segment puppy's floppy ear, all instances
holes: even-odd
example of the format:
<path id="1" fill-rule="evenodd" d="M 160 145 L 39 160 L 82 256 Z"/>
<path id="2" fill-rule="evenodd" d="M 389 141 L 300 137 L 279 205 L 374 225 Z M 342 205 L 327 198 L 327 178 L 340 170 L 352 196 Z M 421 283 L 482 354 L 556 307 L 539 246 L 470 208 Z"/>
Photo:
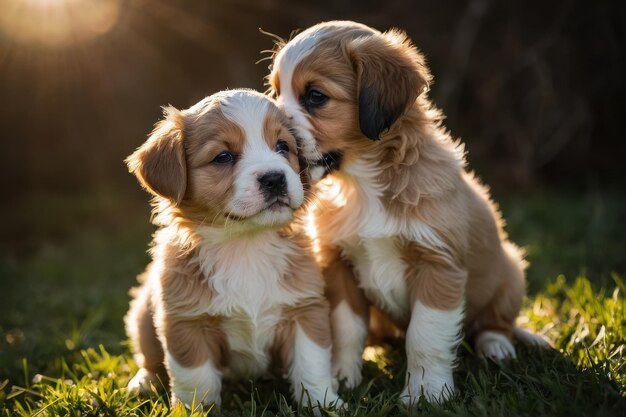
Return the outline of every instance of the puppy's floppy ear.
<path id="1" fill-rule="evenodd" d="M 424 58 L 421 54 L 411 43 L 404 32 L 396 30 L 391 30 L 385 33 L 353 39 L 348 46 L 357 77 L 357 90 L 359 110 L 359 122 L 362 133 L 370 139 L 378 140 L 381 133 L 389 128 L 420 95 L 427 89 L 431 76 L 426 66 Z"/>
<path id="2" fill-rule="evenodd" d="M 169 106 L 164 108 L 165 119 L 157 123 L 151 135 L 146 142 L 142 145 L 131 155 L 125 161 L 130 172 L 136 175 L 142 186 L 151 193 L 168 199 L 176 203 L 181 203 L 186 190 L 187 172 L 183 136 L 184 122 L 182 113 L 173 107 Z"/>

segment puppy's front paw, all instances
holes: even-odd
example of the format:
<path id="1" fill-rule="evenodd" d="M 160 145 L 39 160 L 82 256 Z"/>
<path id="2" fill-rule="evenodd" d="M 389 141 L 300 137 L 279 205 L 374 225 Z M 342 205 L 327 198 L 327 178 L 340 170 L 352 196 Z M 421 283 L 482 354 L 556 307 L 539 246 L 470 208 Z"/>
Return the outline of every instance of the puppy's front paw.
<path id="1" fill-rule="evenodd" d="M 158 382 L 158 378 L 155 373 L 151 372 L 144 368 L 140 368 L 136 375 L 130 380 L 127 386 L 128 392 L 129 394 L 134 395 L 147 396 L 155 391 L 155 387 L 157 386 Z"/>
<path id="2" fill-rule="evenodd" d="M 455 389 L 451 370 L 445 369 L 438 372 L 421 370 L 409 373 L 405 387 L 400 395 L 399 401 L 407 407 L 414 406 L 422 395 L 429 401 L 440 402 L 448 400 L 455 393 Z"/>
<path id="3" fill-rule="evenodd" d="M 360 385 L 362 381 L 362 359 L 359 357 L 355 358 L 340 358 L 333 363 L 332 370 L 333 374 L 338 381 L 343 382 L 346 388 L 353 389 Z"/>
<path id="4" fill-rule="evenodd" d="M 482 357 L 485 357 L 499 363 L 508 361 L 516 358 L 515 348 L 510 340 L 502 334 L 490 331 L 482 331 L 477 337 L 475 343 L 475 349 L 478 355 Z"/>
<path id="5" fill-rule="evenodd" d="M 216 407 L 220 407 L 221 379 L 221 373 L 210 360 L 202 365 L 194 368 L 186 368 L 179 365 L 171 355 L 167 352 L 166 359 L 170 376 L 170 380 L 172 397 L 172 406 L 180 402 L 193 411 L 200 409 L 204 406 L 210 406 L 214 403 Z"/>

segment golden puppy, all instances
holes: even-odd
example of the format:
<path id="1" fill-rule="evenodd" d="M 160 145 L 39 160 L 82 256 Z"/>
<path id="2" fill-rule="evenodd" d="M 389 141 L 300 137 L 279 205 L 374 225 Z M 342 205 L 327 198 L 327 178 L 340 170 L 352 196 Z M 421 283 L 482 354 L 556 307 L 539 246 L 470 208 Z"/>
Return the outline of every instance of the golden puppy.
<path id="1" fill-rule="evenodd" d="M 407 377 L 401 400 L 409 405 L 422 394 L 431 399 L 445 399 L 455 390 L 452 373 L 463 324 L 475 337 L 476 352 L 499 361 L 515 356 L 512 334 L 531 340 L 538 339 L 514 327 L 525 291 L 524 262 L 518 248 L 507 240 L 500 216 L 486 189 L 465 167 L 463 146 L 452 138 L 442 125 L 442 116 L 425 95 L 431 78 L 423 57 L 401 31 L 393 30 L 384 33 L 355 22 L 337 21 L 314 25 L 288 42 L 275 55 L 269 82 L 280 106 L 292 120 L 303 141 L 303 153 L 312 165 L 311 173 L 316 181 L 332 170 L 329 179 L 322 182 L 317 189 L 321 202 L 313 215 L 321 265 L 331 306 L 333 338 L 333 371 L 351 387 L 361 382 L 361 355 L 367 335 L 369 302 L 406 333 Z"/>
<path id="2" fill-rule="evenodd" d="M 140 280 L 142 285 L 136 291 L 125 323 L 140 370 L 128 385 L 132 391 L 145 391 L 158 375 L 169 376 L 173 401 L 182 401 L 185 405 L 219 403 L 222 377 L 247 378 L 261 375 L 281 363 L 292 385 L 294 399 L 300 400 L 304 386 L 314 404 L 340 401 L 331 385 L 331 352 L 328 307 L 319 270 L 304 240 L 283 229 L 304 201 L 305 192 L 296 139 L 275 104 L 265 96 L 249 90 L 232 90 L 209 96 L 187 110 L 165 109 L 165 119 L 157 124 L 151 136 L 126 162 L 143 187 L 154 195 L 154 223 L 160 227 L 155 235 L 151 252 L 153 260 Z"/>

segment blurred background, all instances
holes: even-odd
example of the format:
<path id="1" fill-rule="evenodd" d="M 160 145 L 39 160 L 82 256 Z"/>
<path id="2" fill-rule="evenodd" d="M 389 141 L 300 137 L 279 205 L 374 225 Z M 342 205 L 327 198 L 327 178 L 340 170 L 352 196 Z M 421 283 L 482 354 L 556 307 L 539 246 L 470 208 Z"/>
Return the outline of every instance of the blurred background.
<path id="1" fill-rule="evenodd" d="M 530 257 L 529 284 L 531 294 L 562 273 L 571 278 L 584 271 L 600 285 L 610 281 L 611 272 L 626 273 L 625 141 L 623 124 L 626 119 L 626 8 L 623 1 L 511 0 L 387 1 L 359 0 L 215 0 L 199 1 L 139 0 L 0 0 L 0 168 L 2 183 L 0 242 L 0 354 L 0 374 L 15 372 L 24 356 L 41 367 L 58 353 L 100 343 L 119 351 L 123 337 L 122 317 L 128 305 L 127 291 L 149 258 L 145 253 L 150 237 L 148 197 L 128 173 L 122 160 L 143 142 L 167 103 L 183 109 L 219 89 L 241 87 L 264 90 L 263 78 L 268 72 L 269 60 L 258 62 L 274 44 L 259 28 L 287 39 L 291 32 L 327 19 L 354 19 L 383 30 L 393 27 L 404 29 L 426 56 L 435 78 L 430 97 L 447 115 L 447 127 L 467 144 L 470 166 L 490 185 L 507 218 L 511 237 L 526 248 Z"/>
<path id="2" fill-rule="evenodd" d="M 441 2 L 399 0 L 377 1 L 320 0 L 313 1 L 247 0 L 175 1 L 155 0 L 1 0 L 0 13 L 1 134 L 3 139 L 2 166 L 6 196 L 14 196 L 40 189 L 58 192 L 82 191 L 102 187 L 138 189 L 120 161 L 142 142 L 160 115 L 160 106 L 170 104 L 184 109 L 210 93 L 229 87 L 248 87 L 262 90 L 269 61 L 257 62 L 272 45 L 272 39 L 260 33 L 259 28 L 287 39 L 292 30 L 334 18 L 358 20 L 382 30 L 394 27 L 403 28 L 427 57 L 436 80 L 430 95 L 448 116 L 447 126 L 467 143 L 471 162 L 491 184 L 530 187 L 547 182 L 568 183 L 574 186 L 615 181 L 625 171 L 621 161 L 626 152 L 623 130 L 626 90 L 625 11 L 624 2 L 456 0 Z"/>

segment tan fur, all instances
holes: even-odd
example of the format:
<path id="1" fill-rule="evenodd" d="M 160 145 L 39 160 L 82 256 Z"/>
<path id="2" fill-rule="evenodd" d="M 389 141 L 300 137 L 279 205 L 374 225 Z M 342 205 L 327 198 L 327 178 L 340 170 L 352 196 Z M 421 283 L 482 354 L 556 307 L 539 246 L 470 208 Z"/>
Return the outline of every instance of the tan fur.
<path id="1" fill-rule="evenodd" d="M 151 298 L 152 291 L 148 288 L 150 284 L 146 284 L 146 279 L 148 271 L 137 278 L 144 285 L 131 291 L 132 300 L 129 311 L 125 318 L 125 324 L 130 333 L 137 335 L 134 341 L 135 360 L 139 366 L 145 368 L 151 372 L 158 375 L 162 378 L 166 377 L 165 369 L 163 363 L 164 357 L 163 348 L 157 337 L 153 314 L 154 310 Z"/>
<path id="2" fill-rule="evenodd" d="M 339 50 L 332 44 L 328 45 L 322 43 L 318 46 L 321 56 L 328 56 L 328 60 L 321 61 L 312 56 L 306 57 L 297 65 L 292 82 L 292 90 L 302 94 L 309 85 L 318 89 L 326 94 L 332 94 L 334 99 L 321 109 L 315 111 L 315 117 L 309 118 L 314 128 L 314 135 L 321 151 L 340 150 L 348 157 L 352 154 L 358 154 L 361 149 L 367 150 L 369 143 L 362 141 L 362 134 L 358 129 L 358 112 L 354 105 L 357 99 L 355 90 L 356 76 L 350 64 L 345 62 L 345 51 Z M 345 138 L 337 143 L 334 139 L 338 137 Z M 312 80 L 316 81 L 312 84 L 308 84 Z"/>
<path id="3" fill-rule="evenodd" d="M 395 30 L 383 33 L 354 23 L 332 22 L 338 27 L 317 41 L 313 50 L 295 66 L 291 87 L 297 97 L 301 97 L 310 85 L 331 98 L 324 106 L 313 110 L 308 116 L 320 152 L 340 151 L 343 155 L 343 167 L 358 159 L 380 170 L 379 184 L 385 189 L 380 201 L 390 216 L 397 219 L 413 219 L 429 226 L 446 246 L 444 251 L 422 246 L 417 242 L 399 242 L 407 268 L 406 279 L 411 301 L 418 299 L 431 308 L 450 310 L 465 302 L 467 327 L 498 331 L 510 336 L 524 293 L 524 262 L 518 249 L 507 240 L 498 211 L 490 200 L 489 193 L 474 176 L 466 172 L 462 145 L 452 139 L 441 123 L 443 116 L 431 103 L 423 92 L 431 79 L 423 57 L 407 40 L 405 35 Z M 376 104 L 382 110 L 403 106 L 398 118 L 388 129 L 380 132 L 380 140 L 374 141 L 366 137 L 359 120 L 359 95 L 364 83 L 372 90 L 383 92 Z M 355 214 L 343 223 L 334 221 L 342 203 L 331 200 L 323 200 L 323 207 L 314 212 L 319 244 L 328 246 L 341 231 L 351 230 L 358 234 L 358 217 L 367 209 L 354 199 L 344 202 L 346 210 Z M 356 292 L 348 266 L 336 266 L 336 253 L 321 261 L 322 265 L 333 265 L 324 269 L 331 305 L 336 305 L 339 299 L 348 299 L 345 289 Z M 351 196 L 352 180 L 341 170 L 331 175 L 333 183 L 346 195 Z M 280 68 L 275 66 L 268 78 L 276 93 L 280 95 Z"/>
<path id="4" fill-rule="evenodd" d="M 331 347 L 331 338 L 330 327 L 328 319 L 329 311 L 328 302 L 322 297 L 308 300 L 295 307 L 286 308 L 283 315 L 284 320 L 276 336 L 280 349 L 282 362 L 287 364 L 292 353 L 294 339 L 295 325 L 298 324 L 307 335 L 321 347 Z"/>
<path id="5" fill-rule="evenodd" d="M 164 324 L 164 336 L 165 340 L 177 341 L 168 345 L 169 351 L 180 365 L 186 367 L 191 368 L 199 366 L 209 360 L 216 364 L 223 366 L 228 365 L 228 344 L 225 335 L 220 329 L 221 317 L 201 316 L 197 316 L 189 319 L 177 318 L 169 318 Z"/>
<path id="6" fill-rule="evenodd" d="M 418 300 L 429 307 L 440 310 L 451 310 L 462 304 L 464 296 L 464 290 L 467 279 L 467 272 L 446 256 L 427 249 L 421 248 L 414 242 L 406 242 L 403 246 L 403 259 L 408 266 L 406 273 L 411 306 Z"/>
<path id="7" fill-rule="evenodd" d="M 206 239 L 198 233 L 198 226 L 224 227 L 229 221 L 226 206 L 233 193 L 234 167 L 223 164 L 210 164 L 217 154 L 226 149 L 238 155 L 242 150 L 247 139 L 241 127 L 224 117 L 217 99 L 207 105 L 201 115 L 193 108 L 180 112 L 170 107 L 166 113 L 166 120 L 160 122 L 148 141 L 127 159 L 128 166 L 147 190 L 154 194 L 154 221 L 160 228 L 155 234 L 151 253 L 153 260 L 140 280 L 141 286 L 132 292 L 134 298 L 125 320 L 132 347 L 139 365 L 154 373 L 163 373 L 164 351 L 170 354 L 181 367 L 194 368 L 210 360 L 219 369 L 228 367 L 230 358 L 228 340 L 224 332 L 224 324 L 228 317 L 212 316 L 202 312 L 215 296 L 211 288 L 212 275 L 202 270 L 202 246 Z M 278 332 L 274 348 L 281 350 L 283 359 L 290 358 L 293 345 L 293 327 L 297 322 L 313 341 L 324 347 L 330 346 L 328 304 L 323 295 L 323 284 L 318 267 L 310 254 L 308 238 L 303 234 L 293 233 L 288 227 L 278 231 L 269 227 L 267 233 L 279 235 L 281 244 L 296 248 L 289 257 L 287 270 L 281 280 L 283 287 L 304 297 L 296 305 L 284 307 L 282 314 L 284 328 Z M 285 140 L 291 149 L 287 159 L 293 170 L 302 176 L 296 139 L 290 131 L 282 114 L 272 104 L 264 122 L 265 139 L 273 148 L 279 138 Z M 176 169 L 186 173 L 184 181 L 175 174 Z"/>
<path id="8" fill-rule="evenodd" d="M 219 153 L 225 150 L 238 154 L 242 152 L 245 140 L 245 136 L 241 127 L 224 117 L 220 108 L 216 104 L 203 117 L 197 118 L 187 117 L 185 149 L 189 165 L 188 182 L 188 190 L 184 199 L 178 207 L 181 211 L 182 217 L 196 221 L 208 221 L 212 223 L 220 219 L 216 214 L 225 210 L 225 205 L 232 196 L 233 171 L 234 167 L 227 165 L 215 165 L 210 163 Z"/>
<path id="9" fill-rule="evenodd" d="M 289 147 L 288 160 L 295 172 L 300 172 L 300 167 L 298 157 L 298 146 L 295 136 L 287 129 L 287 123 L 283 114 L 276 108 L 273 108 L 269 110 L 271 117 L 266 118 L 264 129 L 264 135 L 268 144 L 272 148 L 274 148 L 279 139 L 285 141 Z"/>
<path id="10" fill-rule="evenodd" d="M 135 173 L 143 187 L 150 192 L 180 203 L 184 195 L 186 187 L 186 168 L 185 155 L 182 141 L 183 119 L 180 113 L 172 107 L 166 107 L 164 111 L 166 119 L 158 123 L 149 139 L 132 155 L 126 159 L 130 172 Z"/>
<path id="11" fill-rule="evenodd" d="M 369 321 L 369 304 L 363 292 L 359 287 L 352 268 L 346 260 L 342 259 L 339 248 L 324 248 L 320 254 L 323 260 L 322 273 L 326 287 L 326 298 L 330 301 L 331 310 L 338 306 L 342 301 L 346 301 L 351 310 L 367 324 Z"/>

